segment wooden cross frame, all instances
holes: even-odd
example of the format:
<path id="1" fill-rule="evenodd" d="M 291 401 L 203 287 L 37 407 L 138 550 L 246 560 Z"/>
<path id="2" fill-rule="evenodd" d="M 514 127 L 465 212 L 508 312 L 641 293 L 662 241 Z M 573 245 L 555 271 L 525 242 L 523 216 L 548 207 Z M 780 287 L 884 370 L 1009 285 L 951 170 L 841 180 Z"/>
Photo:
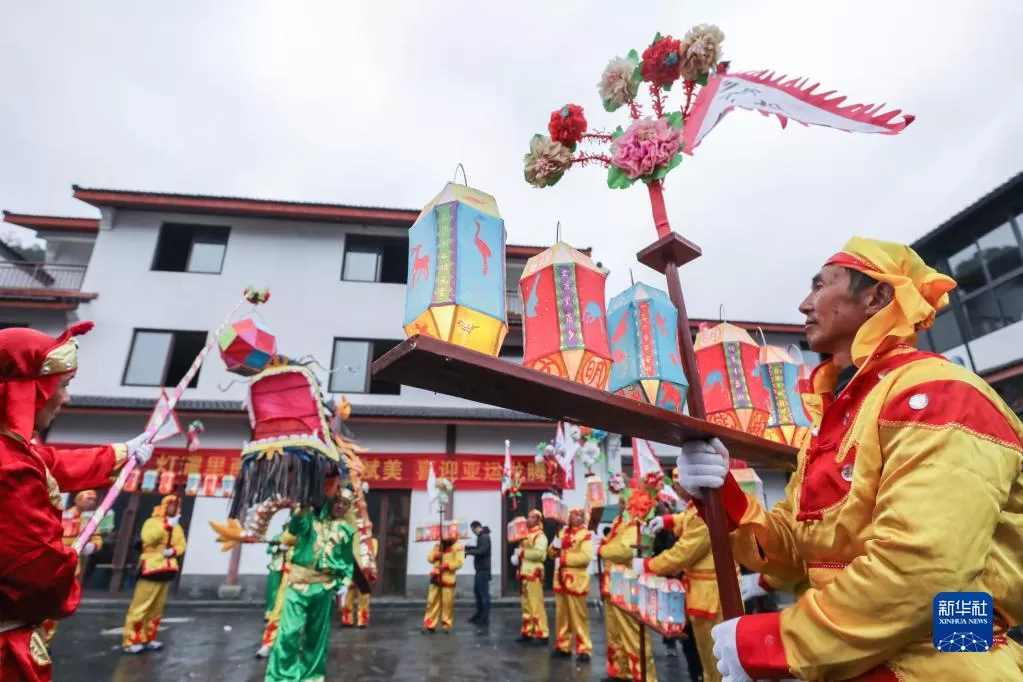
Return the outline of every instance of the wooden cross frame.
<path id="1" fill-rule="evenodd" d="M 691 416 L 678 414 L 662 408 L 557 377 L 426 336 L 413 336 L 374 362 L 371 370 L 377 378 L 504 408 L 661 443 L 680 444 L 689 440 L 721 439 L 732 457 L 794 472 L 797 449 L 708 422 L 690 328 L 677 268 L 701 255 L 701 249 L 668 228 L 662 212 L 654 211 L 658 232 L 664 235 L 637 254 L 638 261 L 666 275 L 669 295 L 678 312 L 678 333 L 683 369 L 689 381 L 688 404 Z M 743 605 L 736 577 L 728 527 L 720 494 L 716 489 L 702 491 L 703 514 L 709 529 L 723 615 L 726 620 L 743 615 Z M 652 202 L 661 189 L 651 187 Z"/>

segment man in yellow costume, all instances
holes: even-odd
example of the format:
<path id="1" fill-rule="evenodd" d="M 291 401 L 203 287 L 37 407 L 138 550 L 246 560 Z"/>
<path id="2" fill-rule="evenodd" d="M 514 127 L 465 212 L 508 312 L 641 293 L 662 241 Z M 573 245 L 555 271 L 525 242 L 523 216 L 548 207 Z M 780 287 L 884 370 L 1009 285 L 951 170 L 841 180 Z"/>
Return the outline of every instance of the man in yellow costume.
<path id="1" fill-rule="evenodd" d="M 720 682 L 722 678 L 717 669 L 717 662 L 713 655 L 713 641 L 710 630 L 722 620 L 720 599 L 717 586 L 714 560 L 711 550 L 709 529 L 692 504 L 679 514 L 656 517 L 650 521 L 644 529 L 645 534 L 653 535 L 663 529 L 675 532 L 677 543 L 656 557 L 634 559 L 633 568 L 638 573 L 651 573 L 661 576 L 670 576 L 683 573 L 682 581 L 685 588 L 685 610 L 691 626 L 703 671 L 703 682 Z M 681 489 L 682 500 L 688 502 L 689 495 Z"/>
<path id="2" fill-rule="evenodd" d="M 590 662 L 592 647 L 590 635 L 587 601 L 590 589 L 589 566 L 594 557 L 592 533 L 584 526 L 586 512 L 581 508 L 572 508 L 569 513 L 568 527 L 560 531 L 548 550 L 549 557 L 555 559 L 554 579 L 556 635 L 553 656 L 571 658 L 574 638 L 576 655 L 579 662 Z"/>
<path id="3" fill-rule="evenodd" d="M 770 512 L 742 491 L 728 471 L 728 452 L 720 441 L 684 443 L 679 460 L 682 486 L 698 497 L 702 488 L 720 488 L 738 563 L 787 582 L 807 578 L 810 586 L 794 605 L 778 613 L 748 615 L 726 621 L 712 630 L 719 668 L 728 680 L 795 678 L 807 680 L 974 680 L 988 682 L 1020 680 L 1018 644 L 1006 640 L 1005 631 L 1023 619 L 1023 425 L 989 385 L 973 373 L 942 357 L 914 349 L 916 333 L 930 326 L 956 282 L 930 268 L 907 246 L 855 237 L 814 276 L 811 292 L 800 306 L 810 348 L 831 358 L 813 372 L 803 400 L 814 423 L 784 497 Z M 931 629 L 936 594 L 979 591 L 993 597 L 993 641 L 984 653 L 944 653 L 935 646 Z"/>
<path id="4" fill-rule="evenodd" d="M 356 566 L 356 579 L 352 587 L 346 595 L 341 611 L 342 625 L 348 627 L 355 625 L 363 629 L 369 625 L 370 617 L 370 605 L 371 595 L 368 584 L 359 579 L 359 570 Z M 375 562 L 378 550 L 378 541 L 374 536 L 370 541 L 372 556 Z M 370 534 L 373 530 L 373 524 L 367 520 L 365 524 Z"/>
<path id="5" fill-rule="evenodd" d="M 96 507 L 97 495 L 94 490 L 83 490 L 75 496 L 73 505 L 62 516 L 63 533 L 62 541 L 65 547 L 72 547 L 83 527 L 82 514 L 93 511 Z M 103 544 L 101 535 L 98 530 L 91 536 L 89 542 L 84 546 L 75 570 L 75 579 L 79 580 L 83 563 L 86 557 L 102 549 Z M 46 647 L 50 646 L 57 629 L 57 620 L 45 620 L 43 626 Z"/>
<path id="6" fill-rule="evenodd" d="M 156 638 L 170 586 L 180 570 L 179 559 L 186 551 L 186 537 L 179 524 L 180 500 L 176 495 L 167 495 L 154 509 L 150 518 L 145 521 L 141 531 L 142 551 L 139 559 L 138 578 L 132 601 L 127 613 L 123 633 L 122 648 L 125 653 L 137 654 L 147 650 L 160 650 L 163 645 Z"/>
<path id="7" fill-rule="evenodd" d="M 605 601 L 605 619 L 607 642 L 607 666 L 608 680 L 632 680 L 638 682 L 656 682 L 657 676 L 652 650 L 652 637 L 646 636 L 642 655 L 640 651 L 640 627 L 638 621 L 609 601 Z M 603 561 L 605 574 L 609 575 L 612 565 L 631 567 L 636 554 L 635 548 L 638 542 L 638 531 L 635 523 L 625 521 L 620 512 L 612 524 L 610 532 L 601 545 L 599 552 Z M 641 673 L 640 654 L 646 658 L 646 677 L 644 681 Z"/>
<path id="8" fill-rule="evenodd" d="M 516 641 L 520 643 L 535 643 L 545 645 L 549 642 L 548 623 L 543 594 L 544 576 L 544 566 L 548 543 L 543 527 L 543 517 L 539 510 L 533 509 L 527 516 L 527 534 L 511 557 L 512 566 L 517 568 L 517 578 L 520 584 L 522 619 L 521 635 Z"/>
<path id="9" fill-rule="evenodd" d="M 439 621 L 444 633 L 449 634 L 453 624 L 453 619 L 456 579 L 456 572 L 463 567 L 465 554 L 463 545 L 456 540 L 442 540 L 434 546 L 427 558 L 432 565 L 429 581 L 426 612 L 424 617 L 423 634 L 435 632 Z"/>

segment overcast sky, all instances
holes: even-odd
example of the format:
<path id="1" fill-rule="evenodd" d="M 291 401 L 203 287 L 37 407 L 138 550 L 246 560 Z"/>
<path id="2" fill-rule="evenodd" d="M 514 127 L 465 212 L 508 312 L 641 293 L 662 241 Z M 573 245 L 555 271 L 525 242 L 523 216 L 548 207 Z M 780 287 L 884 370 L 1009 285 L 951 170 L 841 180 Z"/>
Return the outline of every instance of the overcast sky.
<path id="1" fill-rule="evenodd" d="M 581 104 L 596 127 L 612 128 L 628 116 L 603 112 L 595 85 L 608 59 L 647 46 L 656 31 L 680 37 L 695 23 L 715 23 L 725 32 L 724 53 L 735 71 L 768 68 L 816 80 L 857 102 L 886 102 L 918 118 L 899 136 L 851 135 L 823 128 L 780 127 L 777 122 L 746 111 L 733 111 L 669 177 L 665 192 L 672 226 L 704 248 L 705 257 L 684 268 L 682 277 L 692 317 L 717 317 L 721 304 L 728 318 L 799 322 L 797 307 L 817 266 L 852 234 L 911 242 L 1023 168 L 1023 2 L 988 0 L 920 2 L 643 1 L 390 2 L 112 1 L 54 3 L 2 0 L 4 29 L 0 36 L 0 206 L 11 211 L 93 216 L 96 210 L 72 199 L 70 185 L 419 208 L 439 191 L 461 161 L 471 185 L 496 196 L 511 243 L 549 245 L 561 220 L 563 239 L 578 247 L 589 246 L 611 271 L 608 297 L 629 285 L 630 267 L 638 279 L 663 287 L 663 278 L 635 262 L 634 253 L 655 239 L 647 194 L 639 184 L 628 190 L 607 190 L 606 172 L 596 167 L 572 169 L 554 189 L 534 190 L 522 180 L 522 160 L 532 133 L 544 132 L 550 112 L 568 102 Z"/>

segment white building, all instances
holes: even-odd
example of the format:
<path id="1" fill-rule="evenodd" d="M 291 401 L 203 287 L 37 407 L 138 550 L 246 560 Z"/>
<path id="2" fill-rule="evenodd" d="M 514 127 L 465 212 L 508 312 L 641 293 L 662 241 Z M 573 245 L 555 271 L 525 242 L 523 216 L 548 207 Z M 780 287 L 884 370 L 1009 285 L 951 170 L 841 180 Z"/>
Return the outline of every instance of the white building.
<path id="1" fill-rule="evenodd" d="M 73 401 L 44 437 L 54 444 L 95 444 L 126 439 L 142 431 L 163 385 L 172 389 L 248 284 L 271 289 L 272 298 L 258 313 L 276 335 L 280 352 L 293 356 L 313 355 L 324 367 L 346 366 L 323 385 L 332 393 L 347 395 L 353 406 L 351 426 L 373 470 L 369 506 L 380 543 L 381 580 L 376 588 L 384 594 L 423 594 L 427 583 L 429 543 L 415 543 L 411 528 L 434 520 L 425 495 L 425 461 L 432 457 L 456 477 L 452 516 L 466 522 L 477 519 L 492 528 L 494 545 L 507 555 L 503 529 L 510 518 L 538 504 L 543 484 L 533 480 L 516 511 L 501 497 L 492 467 L 509 439 L 519 462 L 527 466 L 538 442 L 552 438 L 554 424 L 540 418 L 371 379 L 369 364 L 404 338 L 403 323 L 409 228 L 419 211 L 98 189 L 74 188 L 75 197 L 99 210 L 100 219 L 62 218 L 5 213 L 6 222 L 36 230 L 48 242 L 44 263 L 28 263 L 16 250 L 0 249 L 0 324 L 29 326 L 54 334 L 76 319 L 93 320 L 97 328 L 81 341 L 80 369 L 72 387 Z M 241 443 L 249 436 L 249 423 L 241 403 L 247 390 L 212 352 L 178 408 L 183 425 L 200 418 L 205 426 L 200 449 L 189 458 L 183 437 L 162 443 L 150 467 L 180 473 L 225 473 L 237 465 Z M 250 597 L 263 590 L 266 560 L 263 546 L 248 546 L 235 555 L 221 553 L 208 522 L 225 520 L 227 499 L 187 495 L 182 519 L 190 541 L 178 589 L 189 596 L 212 596 L 233 570 Z M 86 589 L 116 592 L 132 585 L 138 530 L 161 495 L 155 491 L 123 494 L 116 508 L 117 527 L 87 570 Z M 501 356 L 513 361 L 522 356 L 521 305 L 517 284 L 524 262 L 543 247 L 507 246 L 510 333 Z M 800 326 L 738 322 L 752 332 L 761 328 L 769 342 L 785 346 L 801 338 Z M 761 470 L 769 503 L 780 498 L 787 478 L 784 473 Z M 518 593 L 495 552 L 493 593 Z M 577 464 L 576 489 L 566 492 L 567 504 L 583 505 L 583 468 Z M 470 591 L 471 559 L 461 571 L 460 591 Z M 662 445 L 657 449 L 667 463 L 678 449 Z"/>

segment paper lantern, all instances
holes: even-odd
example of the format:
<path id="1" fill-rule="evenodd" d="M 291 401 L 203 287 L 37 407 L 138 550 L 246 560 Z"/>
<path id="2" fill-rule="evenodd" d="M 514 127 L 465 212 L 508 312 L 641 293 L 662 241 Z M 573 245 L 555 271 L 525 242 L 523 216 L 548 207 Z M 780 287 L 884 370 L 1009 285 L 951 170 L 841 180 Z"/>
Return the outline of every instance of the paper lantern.
<path id="1" fill-rule="evenodd" d="M 684 631 L 686 619 L 685 612 L 685 593 L 680 580 L 672 578 L 660 583 L 658 587 L 658 599 L 657 618 L 662 630 L 670 634 L 680 633 Z"/>
<path id="2" fill-rule="evenodd" d="M 701 328 L 694 343 L 695 353 L 703 388 L 703 395 L 708 421 L 756 436 L 763 436 L 766 427 L 769 411 L 769 398 L 760 377 L 759 358 L 759 347 L 745 330 L 727 323 L 721 323 L 716 326 Z"/>
<path id="3" fill-rule="evenodd" d="M 426 335 L 497 357 L 508 331 L 506 311 L 505 249 L 506 235 L 504 224 L 493 197 L 471 187 L 449 183 L 423 210 L 409 231 L 408 281 L 404 322 L 406 335 Z"/>
<path id="4" fill-rule="evenodd" d="M 517 516 L 507 525 L 507 539 L 509 543 L 514 543 L 523 540 L 528 534 L 528 530 L 525 516 Z"/>
<path id="5" fill-rule="evenodd" d="M 263 323 L 253 318 L 245 318 L 229 325 L 220 336 L 218 343 L 221 357 L 229 371 L 243 375 L 254 375 L 264 370 L 272 357 L 277 353 L 276 337 Z"/>
<path id="6" fill-rule="evenodd" d="M 567 523 L 567 508 L 563 501 L 556 495 L 552 493 L 545 493 L 542 497 L 542 513 L 545 518 L 564 523 Z"/>
<path id="7" fill-rule="evenodd" d="M 606 274 L 596 267 L 591 259 L 563 242 L 558 243 L 528 260 L 519 283 L 523 304 L 523 365 L 543 372 L 602 389 L 606 387 L 612 362 L 608 342 L 605 291 Z"/>
<path id="8" fill-rule="evenodd" d="M 760 368 L 761 378 L 769 399 L 769 415 L 764 438 L 797 447 L 801 445 L 811 427 L 811 422 L 803 407 L 799 386 L 805 366 L 799 362 L 785 349 L 775 346 L 763 346 L 760 352 Z"/>
<path id="9" fill-rule="evenodd" d="M 587 504 L 590 508 L 600 509 L 607 505 L 607 498 L 604 485 L 600 478 L 595 474 L 588 474 L 586 478 Z"/>
<path id="10" fill-rule="evenodd" d="M 611 300 L 608 313 L 611 353 L 613 361 L 608 390 L 640 401 L 650 403 L 677 413 L 682 413 L 686 400 L 688 385 L 680 360 L 677 324 L 677 311 L 665 292 L 638 282 Z"/>

